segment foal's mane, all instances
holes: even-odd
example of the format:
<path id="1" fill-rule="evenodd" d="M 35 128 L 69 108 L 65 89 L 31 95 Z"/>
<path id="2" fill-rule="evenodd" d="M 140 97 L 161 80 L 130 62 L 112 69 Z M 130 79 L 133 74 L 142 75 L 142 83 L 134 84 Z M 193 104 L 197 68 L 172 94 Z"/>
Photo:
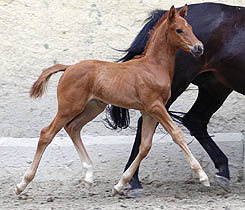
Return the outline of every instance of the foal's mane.
<path id="1" fill-rule="evenodd" d="M 166 20 L 168 12 L 166 12 L 158 21 L 154 27 L 149 32 L 149 38 L 145 46 L 144 50 L 142 54 L 142 56 L 145 56 L 146 52 L 149 47 L 150 44 L 153 39 L 154 35 L 156 32 L 158 28 L 162 23 L 163 22 Z M 154 13 L 153 14 L 154 16 Z"/>

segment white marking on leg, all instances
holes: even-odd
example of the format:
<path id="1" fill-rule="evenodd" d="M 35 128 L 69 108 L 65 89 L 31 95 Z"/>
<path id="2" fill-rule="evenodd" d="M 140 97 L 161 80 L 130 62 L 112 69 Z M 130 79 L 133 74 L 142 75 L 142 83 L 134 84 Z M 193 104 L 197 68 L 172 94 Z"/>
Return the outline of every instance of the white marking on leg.
<path id="1" fill-rule="evenodd" d="M 85 162 L 82 163 L 83 166 L 86 171 L 85 173 L 86 173 L 85 175 L 85 179 L 84 180 L 89 183 L 92 183 L 93 181 L 93 165 L 88 164 Z"/>
<path id="2" fill-rule="evenodd" d="M 19 184 L 16 185 L 17 189 L 16 190 L 16 194 L 19 194 L 24 191 L 27 186 L 32 180 L 34 178 L 34 174 L 33 176 L 32 173 L 31 169 L 28 169 L 25 173 L 22 180 Z"/>

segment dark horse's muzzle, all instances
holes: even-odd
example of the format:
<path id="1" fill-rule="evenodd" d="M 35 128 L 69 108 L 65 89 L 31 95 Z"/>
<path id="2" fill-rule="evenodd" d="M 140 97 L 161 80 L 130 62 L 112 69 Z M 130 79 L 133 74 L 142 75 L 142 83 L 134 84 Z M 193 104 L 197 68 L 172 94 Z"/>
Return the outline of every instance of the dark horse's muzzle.
<path id="1" fill-rule="evenodd" d="M 198 44 L 194 46 L 191 50 L 191 51 L 193 55 L 198 57 L 202 55 L 204 52 L 204 47 L 202 45 L 198 45 Z"/>

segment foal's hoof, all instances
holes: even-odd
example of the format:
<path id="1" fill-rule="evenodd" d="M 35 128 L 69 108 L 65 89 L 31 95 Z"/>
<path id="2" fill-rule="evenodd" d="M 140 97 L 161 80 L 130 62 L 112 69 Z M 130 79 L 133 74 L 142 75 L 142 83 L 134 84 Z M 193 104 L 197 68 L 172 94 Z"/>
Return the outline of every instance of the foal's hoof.
<path id="1" fill-rule="evenodd" d="M 88 181 L 84 180 L 84 185 L 86 189 L 91 189 L 93 183 Z"/>
<path id="2" fill-rule="evenodd" d="M 144 189 L 143 188 L 139 188 L 137 189 L 129 189 L 127 192 L 127 197 L 132 198 L 139 198 L 144 196 Z"/>
<path id="3" fill-rule="evenodd" d="M 115 185 L 112 190 L 112 196 L 114 196 L 118 194 L 121 195 L 123 194 L 121 189 L 120 191 L 117 186 L 118 185 Z"/>
<path id="4" fill-rule="evenodd" d="M 16 195 L 18 195 L 24 190 L 21 190 L 18 186 L 17 184 L 16 187 L 15 191 Z"/>
<path id="5" fill-rule="evenodd" d="M 216 181 L 219 185 L 220 186 L 226 191 L 229 192 L 230 190 L 229 185 L 230 187 L 230 180 L 227 178 L 216 174 L 215 177 L 216 177 Z"/>
<path id="6" fill-rule="evenodd" d="M 208 179 L 206 180 L 201 181 L 201 183 L 205 186 L 210 187 L 210 184 Z"/>
<path id="7" fill-rule="evenodd" d="M 115 187 L 115 185 L 112 190 L 112 196 L 114 196 L 121 193 L 119 193 L 119 192 Z"/>

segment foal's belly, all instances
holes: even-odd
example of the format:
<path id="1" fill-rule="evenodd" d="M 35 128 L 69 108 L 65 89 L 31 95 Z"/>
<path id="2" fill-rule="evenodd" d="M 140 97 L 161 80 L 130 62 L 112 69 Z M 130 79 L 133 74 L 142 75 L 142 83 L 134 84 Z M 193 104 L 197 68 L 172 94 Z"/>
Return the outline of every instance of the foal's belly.
<path id="1" fill-rule="evenodd" d="M 143 111 L 144 109 L 144 108 L 141 103 L 134 100 L 129 100 L 131 101 L 126 100 L 122 100 L 122 98 L 118 98 L 114 97 L 110 98 L 103 98 L 95 96 L 92 98 L 97 99 L 107 104 L 111 104 L 116 106 L 128 109 L 133 109 Z"/>

